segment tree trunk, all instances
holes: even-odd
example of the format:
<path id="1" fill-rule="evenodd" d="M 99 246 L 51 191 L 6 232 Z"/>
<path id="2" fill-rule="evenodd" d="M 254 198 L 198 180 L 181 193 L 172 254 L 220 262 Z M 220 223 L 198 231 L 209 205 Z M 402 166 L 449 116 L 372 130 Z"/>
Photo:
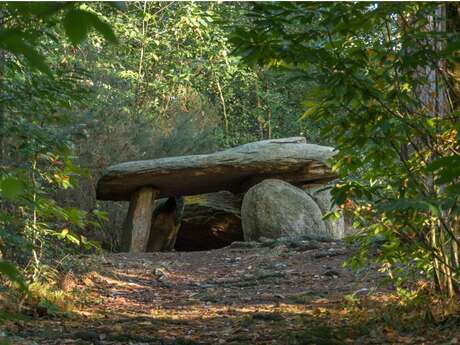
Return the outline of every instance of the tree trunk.
<path id="1" fill-rule="evenodd" d="M 216 83 L 222 108 L 223 114 L 224 134 L 224 141 L 226 145 L 228 145 L 229 131 L 229 123 L 228 116 L 226 108 L 225 100 L 220 83 L 218 79 L 216 79 Z"/>
<path id="2" fill-rule="evenodd" d="M 0 48 L 0 166 L 3 166 L 4 162 L 4 145 L 5 123 L 5 115 L 3 101 L 2 101 L 5 97 L 3 88 L 4 84 L 4 78 L 6 58 L 5 51 Z M 4 30 L 4 15 L 0 10 L 0 30 Z"/>
<path id="3" fill-rule="evenodd" d="M 437 282 L 439 290 L 445 292 L 451 298 L 455 296 L 455 284 L 452 269 L 455 269 L 458 252 L 457 239 L 452 237 L 456 235 L 455 223 L 456 216 L 446 210 L 442 210 L 438 220 L 431 225 L 432 237 L 431 246 L 438 257 L 434 258 L 434 267 L 437 278 Z M 444 118 L 450 111 L 447 79 L 446 74 L 447 68 L 446 61 L 440 59 L 435 66 L 426 66 L 418 72 L 427 79 L 427 83 L 418 89 L 418 95 L 422 105 L 422 112 L 438 119 Z M 440 4 L 436 9 L 433 15 L 429 17 L 428 31 L 437 32 L 445 32 L 447 28 L 446 9 L 446 4 Z M 437 186 L 434 181 L 434 176 L 427 175 L 426 185 L 430 195 L 435 196 L 442 194 L 444 191 L 444 186 Z M 445 42 L 434 38 L 426 43 L 430 45 L 433 51 L 441 51 Z M 420 139 L 426 147 L 431 148 L 438 145 L 436 137 L 426 137 Z M 428 158 L 429 163 L 440 157 L 434 151 Z"/>

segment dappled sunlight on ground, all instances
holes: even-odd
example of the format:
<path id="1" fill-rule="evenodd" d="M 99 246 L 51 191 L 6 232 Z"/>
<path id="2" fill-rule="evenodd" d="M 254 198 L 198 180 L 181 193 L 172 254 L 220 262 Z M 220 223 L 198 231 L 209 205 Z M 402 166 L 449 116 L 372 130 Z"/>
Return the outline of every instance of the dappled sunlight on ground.
<path id="1" fill-rule="evenodd" d="M 341 266 L 349 250 L 339 243 L 325 244 L 319 249 L 303 251 L 289 250 L 285 248 L 226 248 L 209 252 L 153 253 L 137 255 L 116 254 L 103 257 L 90 273 L 79 277 L 73 292 L 75 308 L 73 316 L 67 319 L 51 318 L 11 326 L 25 339 L 33 339 L 36 344 L 132 344 L 337 344 L 431 344 L 433 338 L 451 339 L 454 335 L 426 328 L 420 321 L 421 308 L 407 308 L 399 302 L 389 286 L 377 287 L 379 273 L 369 269 L 356 274 Z"/>

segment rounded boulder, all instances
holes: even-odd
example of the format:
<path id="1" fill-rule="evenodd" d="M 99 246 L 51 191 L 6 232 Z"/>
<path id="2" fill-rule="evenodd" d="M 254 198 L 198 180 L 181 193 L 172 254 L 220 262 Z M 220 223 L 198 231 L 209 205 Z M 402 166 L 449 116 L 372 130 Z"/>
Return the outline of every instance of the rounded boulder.
<path id="1" fill-rule="evenodd" d="M 252 241 L 257 240 L 261 237 L 272 238 L 278 238 L 284 236 L 293 237 L 308 236 L 314 239 L 326 239 L 331 237 L 322 218 L 322 214 L 321 210 L 312 197 L 300 189 L 284 181 L 275 179 L 267 179 L 249 189 L 243 199 L 241 212 L 243 232 L 245 241 Z"/>

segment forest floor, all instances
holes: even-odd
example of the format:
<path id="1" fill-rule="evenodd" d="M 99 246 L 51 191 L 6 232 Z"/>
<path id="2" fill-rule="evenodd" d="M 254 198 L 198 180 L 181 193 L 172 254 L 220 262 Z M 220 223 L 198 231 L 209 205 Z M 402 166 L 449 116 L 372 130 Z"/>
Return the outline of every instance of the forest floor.
<path id="1" fill-rule="evenodd" d="M 378 287 L 379 271 L 367 269 L 357 273 L 342 267 L 342 263 L 351 251 L 341 242 L 321 242 L 316 244 L 308 243 L 294 247 L 281 245 L 254 248 L 240 243 L 223 249 L 201 252 L 146 253 L 137 255 L 117 254 L 79 258 L 89 269 L 87 273 L 68 278 L 67 287 L 74 297 L 71 313 L 67 316 L 36 315 L 28 320 L 12 321 L 5 325 L 5 332 L 17 335 L 12 338 L 12 344 L 96 344 L 101 345 L 124 344 L 133 345 L 156 344 L 355 344 L 460 344 L 460 318 L 453 317 L 427 321 L 420 320 L 421 309 L 405 306 L 393 293 L 390 285 Z"/>

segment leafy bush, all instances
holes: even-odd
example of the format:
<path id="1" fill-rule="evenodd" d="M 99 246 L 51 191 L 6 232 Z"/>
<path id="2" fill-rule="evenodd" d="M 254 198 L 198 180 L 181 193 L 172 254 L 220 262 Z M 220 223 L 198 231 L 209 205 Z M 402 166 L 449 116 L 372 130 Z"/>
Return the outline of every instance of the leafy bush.
<path id="1" fill-rule="evenodd" d="M 61 131 L 63 126 L 71 124 L 71 119 L 64 112 L 84 100 L 85 93 L 80 84 L 81 74 L 79 70 L 64 64 L 60 50 L 66 43 L 58 38 L 66 36 L 74 46 L 84 40 L 92 28 L 112 42 L 116 40 L 111 27 L 98 16 L 75 3 L 16 3 L 6 2 L 1 4 L 2 22 L 0 33 L 2 88 L 0 110 L 0 255 L 23 265 L 33 280 L 44 278 L 42 260 L 47 259 L 50 253 L 60 255 L 54 246 L 56 240 L 66 240 L 71 243 L 86 246 L 92 245 L 86 239 L 73 233 L 71 229 L 84 227 L 87 222 L 87 213 L 77 208 L 64 207 L 55 202 L 54 193 L 73 187 L 76 179 L 84 172 L 73 163 L 72 150 L 72 132 Z M 1 260 L 0 273 L 19 285 L 23 291 L 27 291 L 25 280 L 16 268 L 10 263 Z M 94 213 L 95 218 L 100 218 L 98 213 Z"/>
<path id="2" fill-rule="evenodd" d="M 232 40 L 239 54 L 249 61 L 290 70 L 311 87 L 305 98 L 306 110 L 303 117 L 311 119 L 320 126 L 322 137 L 331 138 L 339 151 L 332 164 L 343 181 L 335 185 L 334 194 L 338 205 L 353 201 L 355 226 L 362 230 L 356 238 L 362 248 L 350 263 L 361 264 L 367 261 L 367 253 L 377 238 L 381 243 L 377 261 L 388 268 L 394 277 L 410 277 L 409 271 L 420 272 L 433 281 L 439 290 L 453 296 L 459 287 L 459 244 L 460 140 L 458 78 L 452 71 L 459 64 L 458 4 L 415 3 L 272 3 L 254 5 L 248 13 L 252 25 L 236 28 Z"/>

